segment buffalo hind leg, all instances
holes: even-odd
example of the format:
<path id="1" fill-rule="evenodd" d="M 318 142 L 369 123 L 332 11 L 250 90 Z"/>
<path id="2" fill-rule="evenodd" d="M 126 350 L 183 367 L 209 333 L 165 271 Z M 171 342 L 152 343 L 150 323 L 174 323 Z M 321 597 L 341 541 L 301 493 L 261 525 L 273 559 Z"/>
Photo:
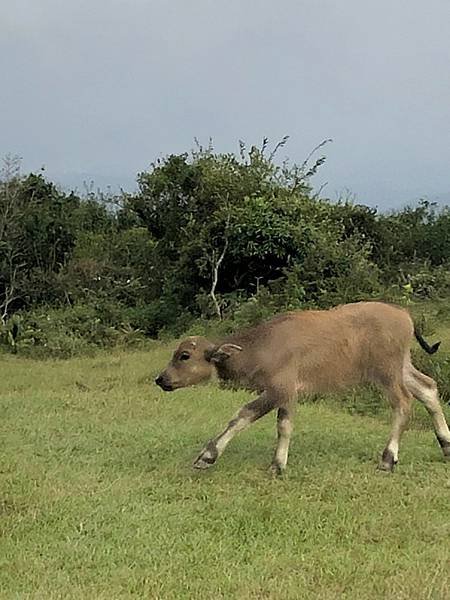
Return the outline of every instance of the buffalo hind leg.
<path id="1" fill-rule="evenodd" d="M 436 382 L 431 378 L 422 373 L 409 364 L 405 369 L 404 378 L 406 385 L 415 398 L 423 404 L 432 419 L 436 437 L 445 457 L 450 458 L 450 431 L 445 418 L 439 399 Z"/>
<path id="2" fill-rule="evenodd" d="M 207 443 L 194 462 L 193 467 L 199 469 L 205 469 L 214 464 L 224 451 L 226 447 L 235 435 L 247 428 L 250 424 L 262 417 L 275 408 L 276 404 L 276 400 L 265 392 L 255 400 L 243 406 L 228 424 L 224 431 Z"/>
<path id="3" fill-rule="evenodd" d="M 381 461 L 378 468 L 383 471 L 392 472 L 398 461 L 398 456 L 400 440 L 403 433 L 407 426 L 411 412 L 412 397 L 406 386 L 397 384 L 387 391 L 392 408 L 393 417 L 391 434 L 382 455 Z"/>
<path id="4" fill-rule="evenodd" d="M 287 463 L 290 440 L 293 428 L 293 422 L 294 405 L 292 403 L 285 407 L 279 407 L 277 415 L 277 428 L 278 440 L 271 466 L 271 471 L 276 475 L 281 475 L 285 468 Z"/>

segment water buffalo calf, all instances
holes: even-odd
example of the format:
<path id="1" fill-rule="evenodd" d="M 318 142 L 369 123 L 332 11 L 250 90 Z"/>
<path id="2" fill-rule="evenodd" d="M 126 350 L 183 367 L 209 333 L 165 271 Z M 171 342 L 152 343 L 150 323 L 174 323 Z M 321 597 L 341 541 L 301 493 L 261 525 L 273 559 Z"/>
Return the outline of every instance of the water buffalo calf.
<path id="1" fill-rule="evenodd" d="M 439 401 L 437 387 L 434 380 L 417 370 L 411 363 L 410 348 L 414 335 L 424 350 L 431 354 L 436 351 L 439 345 L 430 346 L 416 330 L 408 312 L 399 307 L 379 302 L 362 302 L 340 306 L 326 311 L 313 310 L 293 312 L 281 315 L 254 327 L 232 335 L 217 345 L 200 336 L 191 337 L 181 342 L 165 370 L 157 377 L 156 382 L 163 390 L 170 391 L 195 384 L 208 379 L 216 372 L 220 379 L 259 392 L 259 397 L 243 406 L 220 434 L 208 442 L 194 462 L 194 468 L 205 469 L 214 464 L 234 436 L 259 418 L 277 408 L 278 440 L 271 467 L 275 473 L 280 474 L 286 466 L 296 400 L 299 395 L 331 392 L 365 383 L 374 383 L 385 391 L 393 411 L 392 431 L 382 455 L 379 468 L 391 472 L 398 460 L 400 438 L 408 423 L 413 397 L 422 402 L 432 419 L 436 436 L 446 458 L 450 457 L 450 432 Z"/>

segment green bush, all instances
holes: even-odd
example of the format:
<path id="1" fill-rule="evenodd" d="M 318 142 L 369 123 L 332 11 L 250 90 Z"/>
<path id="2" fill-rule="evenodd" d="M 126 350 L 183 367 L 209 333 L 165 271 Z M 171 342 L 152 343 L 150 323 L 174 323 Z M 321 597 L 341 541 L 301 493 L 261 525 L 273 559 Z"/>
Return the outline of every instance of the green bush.
<path id="1" fill-rule="evenodd" d="M 182 308 L 176 300 L 172 298 L 163 297 L 157 300 L 145 304 L 141 304 L 135 307 L 128 308 L 125 312 L 127 319 L 131 327 L 141 330 L 145 335 L 155 338 L 161 334 L 175 336 L 180 334 L 187 329 L 193 320 L 193 316 L 189 312 Z"/>
<path id="2" fill-rule="evenodd" d="M 105 348 L 120 345 L 132 346 L 142 342 L 143 337 L 140 331 L 131 327 L 125 320 L 125 311 L 114 305 L 104 303 L 93 305 L 80 305 L 57 309 L 43 307 L 20 315 L 14 349 L 21 354 L 42 358 L 48 357 L 67 358 L 80 354 L 92 352 L 98 348 Z M 2 339 L 4 347 L 11 349 L 10 339 L 3 334 Z M 10 329 L 9 323 L 5 329 Z"/>

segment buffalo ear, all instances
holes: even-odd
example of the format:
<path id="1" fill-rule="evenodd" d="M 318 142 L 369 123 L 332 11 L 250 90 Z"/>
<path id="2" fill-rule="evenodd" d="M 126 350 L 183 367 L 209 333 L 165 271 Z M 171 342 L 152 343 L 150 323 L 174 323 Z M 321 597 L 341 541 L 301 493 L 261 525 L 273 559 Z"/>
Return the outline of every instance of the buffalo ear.
<path id="1" fill-rule="evenodd" d="M 242 347 L 238 345 L 230 343 L 225 343 L 210 351 L 209 360 L 212 362 L 219 363 L 230 358 L 232 355 L 234 353 L 242 351 Z"/>

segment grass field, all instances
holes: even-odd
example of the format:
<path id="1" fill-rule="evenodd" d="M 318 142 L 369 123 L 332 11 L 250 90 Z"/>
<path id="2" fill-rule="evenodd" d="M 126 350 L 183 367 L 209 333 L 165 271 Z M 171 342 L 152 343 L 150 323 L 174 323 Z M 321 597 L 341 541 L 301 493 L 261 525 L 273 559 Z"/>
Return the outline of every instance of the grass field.
<path id="1" fill-rule="evenodd" d="M 194 473 L 190 463 L 206 439 L 217 433 L 240 404 L 247 400 L 247 393 L 219 390 L 211 386 L 165 394 L 150 383 L 169 355 L 169 346 L 155 344 L 147 352 L 105 353 L 93 358 L 40 362 L 1 355 L 0 370 L 2 384 L 0 441 L 0 598 L 69 599 L 159 598 L 164 599 L 333 599 L 450 599 L 450 464 L 445 462 L 419 407 L 401 448 L 401 461 L 394 475 L 379 474 L 374 468 L 389 432 L 387 410 L 373 417 L 352 415 L 335 400 L 299 406 L 287 474 L 282 480 L 272 480 L 267 473 L 275 437 L 274 417 L 270 415 L 235 440 L 213 470 Z"/>

